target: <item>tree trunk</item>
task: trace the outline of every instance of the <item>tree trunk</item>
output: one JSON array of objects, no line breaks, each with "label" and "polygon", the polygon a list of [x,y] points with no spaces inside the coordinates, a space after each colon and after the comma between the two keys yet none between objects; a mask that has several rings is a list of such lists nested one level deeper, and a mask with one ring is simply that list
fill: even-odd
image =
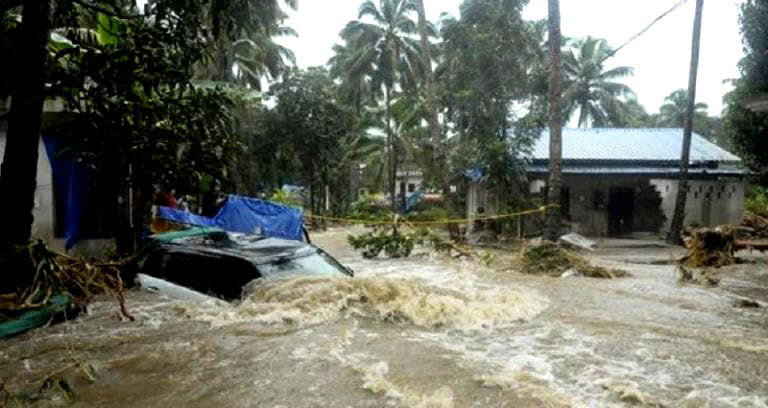
[{"label": "tree trunk", "polygon": [[0,244],[26,244],[31,237],[35,191],[37,186],[37,168],[43,105],[45,97],[45,66],[49,36],[53,22],[54,0],[27,0],[24,5],[22,16],[21,34],[16,48],[14,85],[6,145],[0,175],[0,190],[4,196],[0,203],[0,212],[6,219],[0,231]]},{"label": "tree trunk", "polygon": [[391,122],[391,88],[386,87],[385,95],[386,111],[386,131],[389,150],[389,182],[388,186],[391,197],[391,207],[393,212],[397,212],[396,185],[396,173],[397,169],[396,158],[396,149],[394,137],[392,133]]},{"label": "tree trunk", "polygon": [[444,202],[447,208],[452,211],[454,210],[451,200],[447,200],[450,193],[450,176],[447,163],[442,130],[439,120],[432,62],[431,47],[427,30],[427,25],[425,9],[423,0],[418,0],[418,22],[422,49],[421,58],[425,74],[424,90],[431,140],[435,154],[435,167],[439,176],[441,177],[441,187],[443,192]]},{"label": "tree trunk", "polygon": [[[549,166],[548,204],[559,204],[562,185],[562,130],[561,107],[561,42],[560,21],[559,0],[549,0],[548,5],[549,13],[548,20],[550,60],[549,69],[549,123],[550,143]],[[561,210],[558,206],[548,209],[547,216],[547,227],[545,233],[545,239],[556,241],[560,232]]]},{"label": "tree trunk", "polygon": [[671,244],[680,244],[682,240],[681,234],[684,222],[686,201],[688,188],[688,175],[693,122],[695,107],[697,77],[703,7],[703,0],[697,0],[696,7],[692,43],[692,50],[689,75],[688,94],[688,101],[685,118],[682,150],[680,168],[680,175],[675,205],[675,210],[667,237],[667,242]]}]

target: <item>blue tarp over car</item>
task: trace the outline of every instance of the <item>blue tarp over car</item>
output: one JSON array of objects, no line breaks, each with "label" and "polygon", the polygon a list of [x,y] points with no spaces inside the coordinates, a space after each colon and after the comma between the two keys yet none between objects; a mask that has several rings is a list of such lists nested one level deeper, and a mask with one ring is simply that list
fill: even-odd
[{"label": "blue tarp over car", "polygon": [[215,227],[226,231],[247,234],[252,234],[301,241],[303,237],[303,214],[300,209],[284,206],[267,201],[253,198],[230,195],[214,217],[210,218],[167,207],[158,207],[157,216],[165,220],[181,224],[205,227]]}]

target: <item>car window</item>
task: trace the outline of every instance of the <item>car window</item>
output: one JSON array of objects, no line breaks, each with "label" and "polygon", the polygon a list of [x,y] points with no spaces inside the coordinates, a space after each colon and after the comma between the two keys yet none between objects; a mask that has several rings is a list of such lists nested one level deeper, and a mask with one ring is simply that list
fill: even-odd
[{"label": "car window", "polygon": [[274,276],[301,275],[316,275],[321,276],[344,275],[349,274],[341,265],[328,255],[321,251],[317,251],[307,255],[291,258],[280,258],[268,263],[258,265],[259,271],[266,277]]},{"label": "car window", "polygon": [[206,253],[199,253],[171,248],[164,248],[152,254],[145,265],[144,272],[149,275],[167,280],[200,292],[228,299],[235,299],[240,297],[242,286],[253,280],[261,277],[253,264],[243,259],[226,256],[216,256]]}]

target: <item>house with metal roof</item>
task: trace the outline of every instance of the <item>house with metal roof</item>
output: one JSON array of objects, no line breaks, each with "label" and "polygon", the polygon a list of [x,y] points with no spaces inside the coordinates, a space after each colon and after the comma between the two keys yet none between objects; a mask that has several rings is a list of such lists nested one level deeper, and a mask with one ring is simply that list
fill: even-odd
[{"label": "house with metal roof", "polygon": [[[626,129],[606,128],[578,129],[564,128],[563,133],[563,187],[560,204],[564,217],[572,231],[593,236],[614,236],[634,232],[662,233],[667,230],[673,214],[678,185],[683,129]],[[740,159],[694,132],[692,139],[685,224],[718,225],[738,222],[743,212],[745,183]],[[528,196],[545,199],[549,160],[549,132],[545,130],[533,147],[527,172]],[[468,216],[473,219],[478,213],[493,214],[498,206],[494,201],[494,193],[484,189],[482,181],[470,183],[468,191]]]}]

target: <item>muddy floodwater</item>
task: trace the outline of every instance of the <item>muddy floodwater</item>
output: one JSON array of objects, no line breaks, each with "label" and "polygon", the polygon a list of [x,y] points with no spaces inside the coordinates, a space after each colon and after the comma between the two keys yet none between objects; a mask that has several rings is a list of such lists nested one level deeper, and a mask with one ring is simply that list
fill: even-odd
[{"label": "muddy floodwater", "polygon": [[[0,377],[6,388],[0,391],[0,403],[10,406],[215,407],[601,407],[640,406],[693,407],[768,407],[768,315],[765,308],[741,307],[740,299],[750,298],[765,306],[768,301],[768,274],[765,258],[752,257],[752,263],[724,268],[720,288],[678,285],[673,267],[662,264],[677,252],[673,249],[627,243],[601,247],[593,256],[598,265],[627,269],[633,276],[614,280],[534,277],[464,261],[430,257],[364,260],[346,245],[346,230],[338,229],[315,235],[315,241],[356,271],[355,279],[300,279],[256,285],[241,304],[231,306],[177,301],[138,291],[128,293],[128,305],[137,322],[119,321],[115,304],[107,299],[90,306],[89,315],[0,342]],[[221,279],[227,271],[211,271],[212,279]],[[52,386],[39,390],[47,378]],[[495,261],[503,264],[503,253]]]}]

